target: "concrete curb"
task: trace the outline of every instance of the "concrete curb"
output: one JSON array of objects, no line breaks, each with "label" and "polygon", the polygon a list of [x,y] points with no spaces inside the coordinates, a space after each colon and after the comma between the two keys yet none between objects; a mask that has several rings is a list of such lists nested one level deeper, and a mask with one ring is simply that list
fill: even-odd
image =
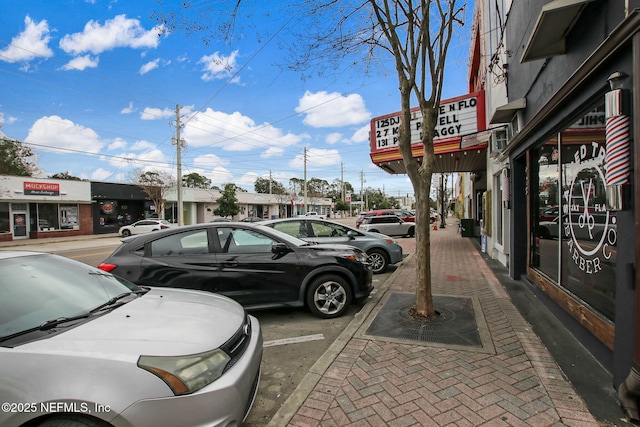
[{"label": "concrete curb", "polygon": [[407,262],[415,255],[413,253],[406,256],[393,274],[389,277],[375,293],[333,343],[310,369],[301,382],[272,418],[266,427],[281,427],[288,424],[321,379],[329,367],[338,356],[360,328],[366,321],[373,310],[380,305],[396,276],[402,273],[406,267]]}]

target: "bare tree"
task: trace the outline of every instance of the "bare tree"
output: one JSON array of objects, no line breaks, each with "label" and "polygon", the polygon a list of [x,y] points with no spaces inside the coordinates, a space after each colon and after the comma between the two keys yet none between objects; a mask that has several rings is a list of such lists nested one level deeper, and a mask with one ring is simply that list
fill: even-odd
[{"label": "bare tree", "polygon": [[[299,29],[288,46],[291,56],[289,68],[298,71],[303,78],[311,76],[310,69],[339,75],[349,68],[353,69],[364,66],[368,72],[383,67],[385,59],[391,61],[398,77],[401,108],[401,122],[399,130],[399,149],[416,198],[416,241],[417,273],[415,314],[421,317],[436,318],[436,313],[433,301],[430,259],[430,215],[429,198],[434,161],[433,137],[441,98],[447,52],[456,26],[461,24],[465,0],[302,0],[292,3],[296,24],[290,31],[294,32]],[[422,158],[414,158],[410,131],[412,99],[418,103],[422,116],[421,144],[425,147]],[[220,15],[230,17],[230,23],[216,28],[225,32],[223,39],[227,40],[235,28],[240,3],[252,3],[239,0],[227,4],[227,12]],[[155,12],[165,26],[175,31],[188,17]],[[186,1],[184,10],[209,29],[198,16],[190,1]],[[182,29],[189,30],[198,26],[191,22]],[[225,8],[224,3],[218,3],[216,7]]]},{"label": "bare tree", "polygon": [[164,218],[164,209],[166,201],[166,196],[168,191],[176,187],[176,182],[172,175],[166,172],[160,171],[136,171],[133,176],[132,183],[140,187],[149,197],[155,208],[159,218]]}]

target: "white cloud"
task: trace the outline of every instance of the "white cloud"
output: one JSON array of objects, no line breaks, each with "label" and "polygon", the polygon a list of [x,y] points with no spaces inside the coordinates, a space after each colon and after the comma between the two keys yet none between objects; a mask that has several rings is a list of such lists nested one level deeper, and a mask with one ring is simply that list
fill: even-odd
[{"label": "white cloud", "polygon": [[110,20],[106,20],[103,26],[97,21],[92,20],[86,23],[83,32],[65,35],[61,40],[59,44],[61,49],[70,54],[77,55],[87,52],[93,53],[95,55],[120,47],[136,48],[156,48],[159,43],[159,35],[161,31],[160,27],[156,27],[150,30],[145,30],[137,19],[130,19],[123,15],[119,15]]},{"label": "white cloud", "polygon": [[25,143],[39,145],[36,149],[47,151],[62,151],[58,149],[74,150],[92,153],[98,153],[107,143],[100,139],[99,135],[91,129],[74,123],[70,120],[54,115],[43,117],[37,120],[30,129],[25,141]]},{"label": "white cloud", "polygon": [[233,182],[240,186],[244,187],[252,192],[254,191],[255,183],[256,179],[260,176],[256,173],[254,172],[250,172],[243,175],[238,179]]},{"label": "white cloud", "polygon": [[283,155],[285,151],[284,149],[285,148],[272,146],[268,148],[261,154],[261,158],[268,158],[275,157]]},{"label": "white cloud", "polygon": [[99,57],[93,57],[93,58],[89,55],[85,55],[83,56],[79,56],[74,58],[62,67],[63,70],[75,70],[82,71],[88,68],[97,68],[99,61]]},{"label": "white cloud", "polygon": [[0,113],[0,123],[4,123],[11,124],[16,122],[19,120],[15,117],[10,116],[8,117],[4,117],[6,116],[2,113]]},{"label": "white cloud", "polygon": [[359,94],[343,95],[335,92],[331,93],[324,91],[313,93],[307,91],[302,98],[299,99],[299,104],[294,111],[305,115],[304,122],[307,125],[315,128],[336,127],[340,127],[357,124],[370,120],[371,116],[370,112],[366,109],[364,101]]},{"label": "white cloud", "polygon": [[332,145],[337,143],[343,140],[343,135],[340,133],[336,132],[328,134],[325,139],[326,143]]},{"label": "white cloud", "polygon": [[210,170],[214,169],[219,166],[228,164],[229,161],[221,159],[220,157],[214,154],[208,154],[199,156],[194,159],[193,163],[195,166],[204,170]]},{"label": "white cloud", "polygon": [[131,146],[131,150],[138,151],[144,151],[151,150],[155,149],[157,144],[154,144],[148,141],[144,140],[140,140],[136,142]]},{"label": "white cloud", "polygon": [[97,169],[91,173],[90,179],[94,181],[105,181],[110,178],[113,174],[113,172],[106,170],[102,168]]},{"label": "white cloud", "polygon": [[159,67],[159,65],[160,59],[159,58],[144,64],[140,69],[138,74],[143,75]]},{"label": "white cloud", "polygon": [[53,56],[53,52],[48,46],[50,39],[48,23],[44,19],[36,24],[29,16],[25,16],[25,30],[12,39],[11,43],[4,49],[0,50],[0,60],[8,63],[19,62],[28,62],[36,58],[49,58]]},{"label": "white cloud", "polygon": [[187,121],[182,134],[188,145],[196,147],[219,147],[227,151],[247,151],[274,147],[281,149],[298,144],[301,141],[308,138],[306,134],[298,135],[284,132],[280,129],[266,123],[258,125],[252,119],[237,112],[230,114],[209,109],[198,113]]},{"label": "white cloud", "polygon": [[[311,148],[307,150],[307,167],[318,167],[335,165],[340,163],[341,157],[338,151],[339,150]],[[304,167],[304,154],[299,154],[288,164],[292,167]]]},{"label": "white cloud", "polygon": [[215,168],[210,172],[204,175],[212,181],[212,185],[216,185],[221,188],[222,188],[224,184],[229,183],[234,181],[233,175],[228,169],[219,166]]},{"label": "white cloud", "polygon": [[127,144],[126,141],[121,138],[116,138],[109,144],[107,148],[109,151],[114,150],[118,150],[126,148]]},{"label": "white cloud", "polygon": [[[236,59],[238,55],[238,50],[232,52],[229,56],[224,56],[217,52],[216,52],[211,55],[205,55],[197,62],[204,65],[203,69],[204,73],[201,77],[203,81],[212,81],[212,80],[229,78],[235,70],[237,66]],[[238,77],[233,82],[239,82]]]},{"label": "white cloud", "polygon": [[121,110],[121,114],[129,114],[135,112],[136,110],[133,106],[133,102],[130,102],[129,105]]},{"label": "white cloud", "polygon": [[370,127],[368,123],[367,125],[362,127],[355,131],[355,132],[350,139],[351,142],[359,143],[362,142],[369,142],[370,138]]},{"label": "white cloud", "polygon": [[150,107],[146,107],[140,114],[140,118],[143,120],[157,120],[164,119],[175,116],[175,111],[167,108],[163,109]]}]

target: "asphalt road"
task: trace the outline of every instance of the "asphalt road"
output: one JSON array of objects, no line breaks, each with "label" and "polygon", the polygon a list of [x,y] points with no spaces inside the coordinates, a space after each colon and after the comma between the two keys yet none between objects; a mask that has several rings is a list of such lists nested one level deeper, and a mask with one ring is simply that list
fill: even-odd
[{"label": "asphalt road", "polygon": [[[261,380],[255,402],[244,426],[262,426],[267,424],[299,384],[310,369],[354,318],[363,306],[354,304],[345,315],[336,319],[318,319],[305,309],[277,309],[254,311],[250,312],[259,319],[263,331],[264,345]],[[104,260],[119,244],[119,237],[105,237],[105,238],[66,242],[47,245],[44,241],[38,245],[21,248],[51,252],[95,266]],[[374,276],[374,286],[379,287],[396,269],[392,266],[386,273]],[[351,226],[355,220],[351,218],[338,221]],[[398,239],[401,244],[403,239]]]}]

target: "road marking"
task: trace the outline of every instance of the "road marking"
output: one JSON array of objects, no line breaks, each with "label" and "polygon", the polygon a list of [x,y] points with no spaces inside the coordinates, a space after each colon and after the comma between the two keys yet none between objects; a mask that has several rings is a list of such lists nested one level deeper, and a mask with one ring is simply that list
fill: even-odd
[{"label": "road marking", "polygon": [[323,334],[316,334],[312,335],[303,336],[266,341],[263,343],[263,347],[267,347],[297,343],[312,341],[319,340],[324,340]]}]

